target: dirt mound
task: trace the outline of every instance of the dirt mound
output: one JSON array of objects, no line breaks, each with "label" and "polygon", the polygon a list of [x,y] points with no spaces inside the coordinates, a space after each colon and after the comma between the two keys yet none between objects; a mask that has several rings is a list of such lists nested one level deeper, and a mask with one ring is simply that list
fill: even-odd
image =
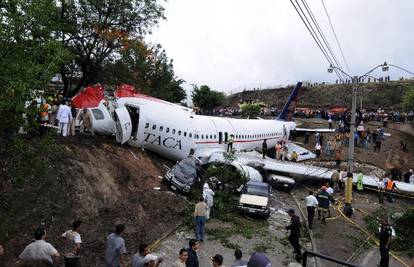
[{"label": "dirt mound", "polygon": [[[81,263],[85,266],[103,266],[105,242],[108,233],[113,230],[116,223],[126,224],[125,238],[128,252],[134,254],[140,242],[151,243],[179,224],[181,219],[180,214],[185,206],[185,202],[167,189],[158,177],[164,172],[162,165],[165,161],[141,150],[116,144],[113,140],[100,137],[76,137],[58,139],[58,152],[48,156],[51,163],[48,173],[45,177],[29,177],[23,187],[17,190],[3,183],[2,188],[0,220],[0,242],[6,246],[6,253],[0,261],[0,266],[11,266],[17,256],[32,239],[32,233],[36,227],[42,226],[46,228],[51,243],[59,250],[63,244],[57,237],[69,228],[74,219],[82,219],[83,258]],[[161,190],[154,190],[154,187],[161,187]]]}]

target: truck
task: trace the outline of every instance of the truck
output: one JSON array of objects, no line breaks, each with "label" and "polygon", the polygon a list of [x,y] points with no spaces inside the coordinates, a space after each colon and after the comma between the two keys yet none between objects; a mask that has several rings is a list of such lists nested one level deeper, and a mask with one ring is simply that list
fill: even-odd
[{"label": "truck", "polygon": [[272,190],[270,185],[266,183],[262,182],[252,181],[248,181],[244,186],[241,192],[241,195],[239,201],[238,207],[239,211],[246,214],[267,217],[270,215],[270,210],[269,206],[270,198]]}]

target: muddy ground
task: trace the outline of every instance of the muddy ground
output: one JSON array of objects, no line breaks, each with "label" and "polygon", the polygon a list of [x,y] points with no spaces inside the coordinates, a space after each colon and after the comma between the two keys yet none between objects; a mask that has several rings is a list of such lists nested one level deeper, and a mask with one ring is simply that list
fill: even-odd
[{"label": "muddy ground", "polygon": [[[105,239],[108,233],[112,231],[118,222],[126,225],[125,237],[127,250],[130,256],[136,252],[139,243],[144,242],[152,243],[181,222],[181,213],[186,205],[184,200],[168,190],[161,182],[160,176],[164,171],[162,164],[165,160],[135,148],[120,146],[110,138],[86,136],[77,136],[57,139],[58,151],[50,156],[51,163],[48,175],[44,177],[32,177],[27,180],[22,188],[14,190],[3,182],[2,187],[1,206],[0,241],[5,247],[6,253],[0,260],[0,266],[12,266],[18,255],[33,238],[32,234],[37,227],[41,226],[46,228],[51,243],[59,250],[63,244],[58,238],[64,231],[70,229],[72,220],[82,219],[82,266],[104,266]],[[160,186],[160,190],[153,189]]]}]

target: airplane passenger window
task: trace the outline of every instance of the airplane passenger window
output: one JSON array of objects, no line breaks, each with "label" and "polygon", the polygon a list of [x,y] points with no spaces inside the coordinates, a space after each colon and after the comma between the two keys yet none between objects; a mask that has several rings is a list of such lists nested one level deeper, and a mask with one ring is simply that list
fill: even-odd
[{"label": "airplane passenger window", "polygon": [[172,134],[175,134],[176,130],[174,128],[172,131]]},{"label": "airplane passenger window", "polygon": [[157,126],[154,124],[152,127],[153,130],[155,130]]},{"label": "airplane passenger window", "polygon": [[169,131],[169,127],[166,128],[166,133],[170,132]]},{"label": "airplane passenger window", "polygon": [[145,126],[145,128],[149,128],[149,123],[146,123]]},{"label": "airplane passenger window", "polygon": [[98,120],[102,120],[104,119],[104,115],[102,111],[99,109],[92,109],[92,113],[95,119]]},{"label": "airplane passenger window", "polygon": [[187,132],[184,132],[184,137],[188,136],[187,135]]},{"label": "airplane passenger window", "polygon": [[179,129],[178,134],[179,135],[181,135],[181,131]]},{"label": "airplane passenger window", "polygon": [[210,137],[211,140],[213,138],[211,134]]},{"label": "airplane passenger window", "polygon": [[216,139],[216,135],[214,135],[214,139]]},{"label": "airplane passenger window", "polygon": [[201,135],[201,139],[204,139],[204,135]]},{"label": "airplane passenger window", "polygon": [[162,132],[163,130],[163,126],[160,126],[159,131]]}]

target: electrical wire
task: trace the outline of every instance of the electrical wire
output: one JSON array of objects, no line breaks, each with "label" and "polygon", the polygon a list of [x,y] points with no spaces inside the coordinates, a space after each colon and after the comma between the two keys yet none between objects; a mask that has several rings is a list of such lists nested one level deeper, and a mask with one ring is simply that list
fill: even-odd
[{"label": "electrical wire", "polygon": [[316,28],[318,31],[331,55],[334,61],[339,68],[342,69],[342,67],[341,65],[337,59],[334,52],[329,43],[325,35],[319,25],[312,11],[308,5],[306,1],[307,0],[302,0],[302,2],[307,11],[316,27]]},{"label": "electrical wire", "polygon": [[[290,1],[291,3],[295,9],[302,21],[305,25],[308,31],[309,32],[326,59],[331,66],[335,65],[331,58],[329,57],[328,53],[325,48],[324,48],[322,43],[318,37],[315,30],[314,30],[305,13],[298,2],[295,0],[296,4],[291,0]],[[334,70],[339,79],[343,81],[344,79],[341,75],[341,74],[335,67]]]},{"label": "electrical wire", "polygon": [[346,66],[349,73],[351,73],[350,69],[346,60],[342,49],[339,41],[335,31],[329,15],[327,9],[323,0],[321,0],[323,6],[327,17],[332,31],[335,38],[344,62]]}]

